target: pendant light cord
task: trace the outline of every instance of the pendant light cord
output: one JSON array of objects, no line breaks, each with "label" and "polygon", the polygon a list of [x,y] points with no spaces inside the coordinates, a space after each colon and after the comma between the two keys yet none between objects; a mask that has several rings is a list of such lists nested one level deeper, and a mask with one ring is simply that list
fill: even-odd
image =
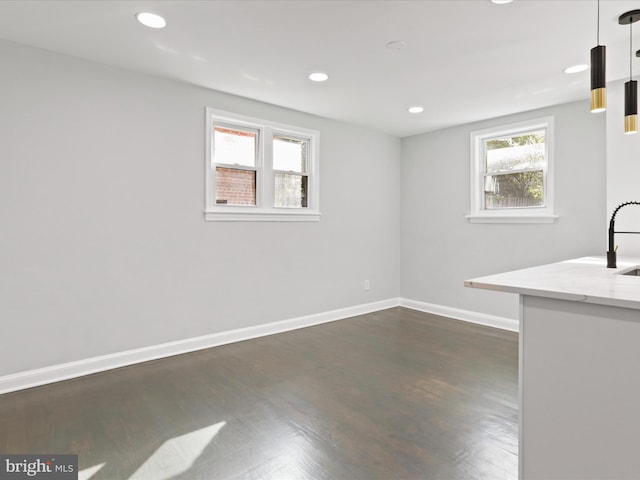
[{"label": "pendant light cord", "polygon": [[599,35],[600,31],[600,0],[597,0],[597,45],[600,45]]},{"label": "pendant light cord", "polygon": [[630,56],[629,54],[630,60],[630,65],[629,63],[630,71],[630,82],[632,79],[632,62],[633,54],[632,56],[633,51],[632,44],[632,28],[633,20],[631,17],[631,20],[629,24],[630,28]]}]

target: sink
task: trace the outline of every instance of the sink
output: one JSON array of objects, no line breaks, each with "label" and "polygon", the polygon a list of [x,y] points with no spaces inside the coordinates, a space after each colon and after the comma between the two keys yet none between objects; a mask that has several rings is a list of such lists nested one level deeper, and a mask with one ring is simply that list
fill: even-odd
[{"label": "sink", "polygon": [[633,276],[639,276],[640,278],[640,267],[634,267],[633,269],[625,271],[619,273],[620,275]]}]

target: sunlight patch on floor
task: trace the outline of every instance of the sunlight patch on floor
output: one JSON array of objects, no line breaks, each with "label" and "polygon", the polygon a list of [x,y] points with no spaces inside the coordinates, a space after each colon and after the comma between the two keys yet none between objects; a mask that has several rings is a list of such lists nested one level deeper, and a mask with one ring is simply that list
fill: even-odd
[{"label": "sunlight patch on floor", "polygon": [[128,480],[168,480],[177,475],[184,473],[189,469],[211,441],[224,426],[226,422],[224,421],[165,441],[132,475]]},{"label": "sunlight patch on floor", "polygon": [[101,463],[85,469],[79,471],[78,474],[78,480],[89,480],[99,471],[107,464],[105,463]]}]

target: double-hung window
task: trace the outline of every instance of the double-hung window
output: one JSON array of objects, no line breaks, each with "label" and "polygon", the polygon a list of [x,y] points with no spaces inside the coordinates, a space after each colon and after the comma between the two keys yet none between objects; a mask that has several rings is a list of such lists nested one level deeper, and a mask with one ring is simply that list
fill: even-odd
[{"label": "double-hung window", "polygon": [[212,142],[214,146],[212,158],[213,168],[215,168],[215,195],[216,205],[256,205],[257,193],[258,161],[259,133],[257,129],[244,128],[220,123],[213,126],[213,137]]},{"label": "double-hung window", "polygon": [[309,175],[307,169],[307,159],[310,142],[310,138],[297,138],[276,133],[273,137],[273,167],[275,186],[274,207],[295,207],[308,208],[307,196]]},{"label": "double-hung window", "polygon": [[553,210],[553,117],[546,117],[541,119],[484,130],[471,133],[471,212],[468,217],[471,222],[488,223],[551,223],[556,217]]},{"label": "double-hung window", "polygon": [[319,132],[207,108],[207,124],[206,201],[205,220],[250,221],[319,221]]}]

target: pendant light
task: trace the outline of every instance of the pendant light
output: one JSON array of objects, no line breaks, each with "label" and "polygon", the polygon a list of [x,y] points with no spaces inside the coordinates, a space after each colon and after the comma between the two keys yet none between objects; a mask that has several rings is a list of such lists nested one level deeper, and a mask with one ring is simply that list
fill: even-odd
[{"label": "pendant light", "polygon": [[629,53],[630,61],[629,65],[630,69],[629,81],[625,83],[625,133],[630,134],[637,133],[638,129],[637,111],[638,107],[637,94],[637,81],[632,79],[632,62],[633,58],[632,37],[632,24],[640,19],[640,10],[632,10],[621,15],[618,20],[620,25],[624,25],[628,24],[630,29],[630,49]]},{"label": "pendant light", "polygon": [[591,49],[591,112],[601,112],[606,110],[606,46],[600,45],[599,30],[600,32],[600,0],[598,0],[597,31],[597,46]]}]

